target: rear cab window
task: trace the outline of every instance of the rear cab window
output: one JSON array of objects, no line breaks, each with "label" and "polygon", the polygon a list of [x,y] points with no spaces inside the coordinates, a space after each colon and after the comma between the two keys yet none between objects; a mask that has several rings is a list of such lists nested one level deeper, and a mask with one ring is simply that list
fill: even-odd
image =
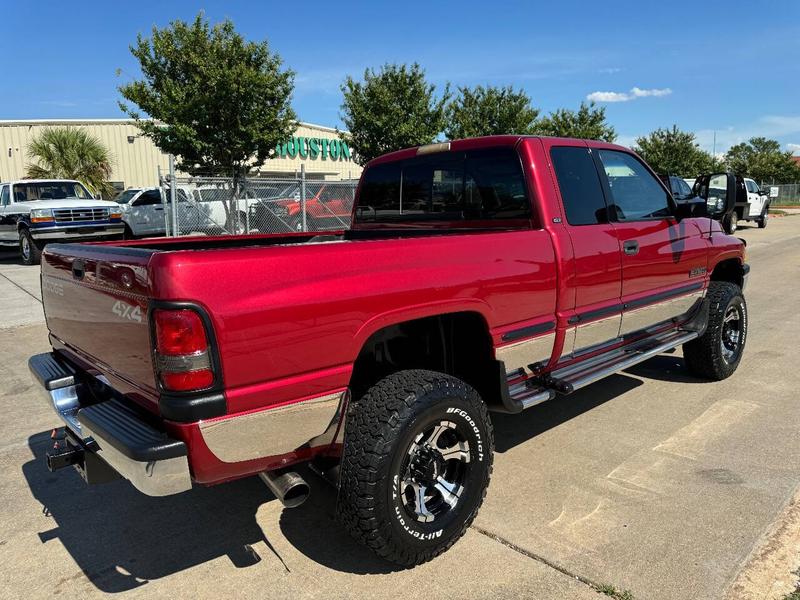
[{"label": "rear cab window", "polygon": [[363,175],[355,217],[355,223],[418,224],[445,221],[458,228],[461,222],[466,227],[482,224],[487,226],[530,227],[531,209],[520,158],[515,149],[507,147],[461,152],[447,152],[418,156],[404,160],[379,164],[367,169]]}]

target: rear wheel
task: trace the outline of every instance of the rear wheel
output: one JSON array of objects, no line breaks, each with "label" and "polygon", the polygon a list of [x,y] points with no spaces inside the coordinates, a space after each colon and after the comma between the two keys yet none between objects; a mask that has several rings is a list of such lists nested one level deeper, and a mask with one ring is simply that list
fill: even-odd
[{"label": "rear wheel", "polygon": [[746,303],[740,287],[730,282],[711,281],[708,292],[709,312],[707,328],[703,336],[685,344],[683,348],[685,364],[693,374],[713,380],[724,380],[735,372],[741,360],[746,341],[748,324]]},{"label": "rear wheel", "polygon": [[461,537],[476,515],[485,495],[492,469],[493,436],[486,406],[474,389],[459,379],[433,371],[409,370],[389,375],[374,386],[348,410],[337,511],[340,520],[353,536],[387,560],[409,567],[428,561],[445,551]]},{"label": "rear wheel", "polygon": [[35,265],[40,264],[43,245],[40,246],[33,238],[27,227],[22,227],[19,231],[19,246],[22,262],[27,265]]}]

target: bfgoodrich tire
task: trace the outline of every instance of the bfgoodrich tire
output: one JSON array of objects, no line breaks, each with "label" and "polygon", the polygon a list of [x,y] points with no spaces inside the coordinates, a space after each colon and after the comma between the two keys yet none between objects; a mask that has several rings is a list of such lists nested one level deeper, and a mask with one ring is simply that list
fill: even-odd
[{"label": "bfgoodrich tire", "polygon": [[337,512],[340,520],[353,536],[387,560],[409,567],[426,562],[448,549],[462,536],[478,512],[490,480],[493,456],[493,434],[486,406],[474,389],[459,379],[440,373],[422,370],[409,370],[386,376],[350,407],[347,415]]},{"label": "bfgoodrich tire", "polygon": [[695,375],[714,380],[723,380],[733,374],[741,361],[747,337],[748,319],[746,302],[739,286],[729,282],[711,281],[708,291],[709,311],[708,326],[703,336],[683,345],[684,360],[689,370]]}]

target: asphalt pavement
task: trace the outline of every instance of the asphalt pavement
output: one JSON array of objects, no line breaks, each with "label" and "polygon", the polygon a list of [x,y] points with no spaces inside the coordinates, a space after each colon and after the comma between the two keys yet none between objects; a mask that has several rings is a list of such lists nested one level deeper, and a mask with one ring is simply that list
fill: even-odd
[{"label": "asphalt pavement", "polygon": [[[116,592],[132,597],[387,598],[599,598],[593,583],[630,591],[635,599],[771,598],[790,588],[799,557],[783,548],[792,538],[792,507],[800,482],[800,365],[795,351],[800,334],[796,305],[800,292],[800,216],[771,219],[766,230],[743,226],[737,234],[747,240],[751,276],[746,292],[750,321],[745,357],[735,376],[724,382],[710,383],[689,376],[678,349],[573,394],[513,416],[495,415],[495,470],[485,504],[469,533],[443,556],[414,570],[402,570],[378,559],[350,539],[333,518],[335,491],[308,472],[313,497],[300,508],[285,511],[256,478],[159,499],[142,496],[125,481],[87,488],[71,469],[49,474],[43,462],[51,428],[60,424],[27,374],[27,357],[49,349],[39,293],[38,268],[21,266],[12,254],[0,254],[0,402],[7,412],[0,422],[0,496],[6,505],[0,516],[0,597],[93,597]],[[766,559],[777,551],[787,558],[779,564]]]}]

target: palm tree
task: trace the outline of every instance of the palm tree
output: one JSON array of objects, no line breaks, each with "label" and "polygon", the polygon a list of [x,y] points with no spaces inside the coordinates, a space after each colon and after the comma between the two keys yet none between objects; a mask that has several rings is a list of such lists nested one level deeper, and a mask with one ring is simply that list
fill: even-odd
[{"label": "palm tree", "polygon": [[75,179],[87,185],[93,193],[109,198],[114,194],[114,188],[108,180],[111,174],[111,155],[107,148],[97,139],[80,128],[45,128],[41,134],[30,142],[27,155],[33,162],[27,165],[26,176],[32,178]]}]

